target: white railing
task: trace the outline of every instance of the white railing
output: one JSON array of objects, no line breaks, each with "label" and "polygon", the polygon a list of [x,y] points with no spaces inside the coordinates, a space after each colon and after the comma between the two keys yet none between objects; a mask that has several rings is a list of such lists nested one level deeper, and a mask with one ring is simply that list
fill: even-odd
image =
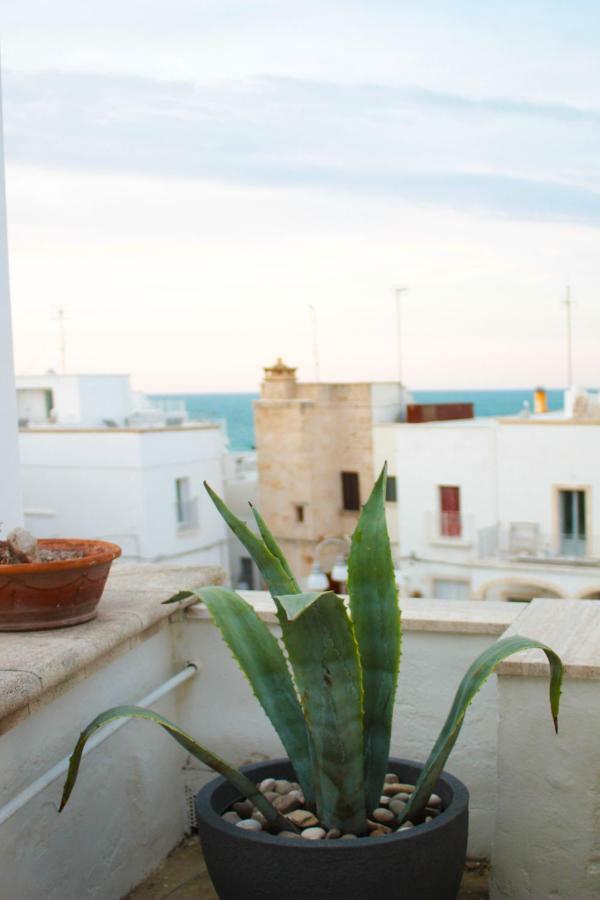
[{"label": "white railing", "polygon": [[543,532],[539,523],[531,522],[494,523],[496,524],[477,530],[478,555],[480,559],[509,559],[533,561],[561,561],[573,563],[600,563],[600,537],[590,535],[583,537],[560,532],[555,538]]},{"label": "white railing", "polygon": [[[4,824],[8,819],[51,784],[68,771],[70,757],[66,756],[0,808],[0,825]],[[137,701],[135,705],[146,708],[150,707],[157,701],[197,674],[199,670],[199,664],[194,662],[188,662],[178,674],[168,679],[148,694]],[[83,751],[82,757],[88,754],[128,723],[129,719],[121,719],[107,724],[88,741]]]},{"label": "white railing", "polygon": [[459,512],[428,512],[426,516],[426,531],[429,541],[468,542],[473,539],[473,517]]}]

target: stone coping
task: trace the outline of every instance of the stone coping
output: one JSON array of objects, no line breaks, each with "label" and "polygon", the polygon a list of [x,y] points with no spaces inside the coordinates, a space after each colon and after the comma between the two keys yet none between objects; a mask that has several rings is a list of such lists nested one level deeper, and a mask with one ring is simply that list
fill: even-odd
[{"label": "stone coping", "polygon": [[16,721],[30,714],[37,704],[52,698],[75,679],[87,676],[96,668],[151,636],[189,601],[185,601],[177,607],[160,604],[183,586],[200,586],[223,582],[225,574],[219,567],[183,566],[171,567],[159,564],[113,566],[95,620],[69,628],[23,632],[0,632],[0,734],[12,727]]},{"label": "stone coping", "polygon": [[[518,620],[509,627],[505,636],[517,634],[539,640],[558,653],[564,663],[566,677],[577,679],[600,680],[600,600],[561,600],[540,598],[533,601],[524,608]],[[548,676],[549,666],[542,651],[529,650],[514,655],[500,665],[498,672],[502,675],[538,676]]]},{"label": "stone coping", "polygon": [[[504,602],[484,601],[455,601],[417,598],[406,598],[401,600],[403,628],[408,631],[422,631],[448,633],[502,635],[522,612],[522,605]],[[256,591],[237,591],[240,595],[250,603],[264,621],[276,624],[275,606],[268,592]],[[207,610],[199,605],[188,608],[185,613],[186,618],[195,619],[210,618]]]}]

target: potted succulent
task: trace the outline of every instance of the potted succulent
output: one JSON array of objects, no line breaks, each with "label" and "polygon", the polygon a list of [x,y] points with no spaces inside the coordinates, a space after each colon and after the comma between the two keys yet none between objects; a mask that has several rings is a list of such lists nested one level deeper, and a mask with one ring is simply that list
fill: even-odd
[{"label": "potted succulent", "polygon": [[56,628],[83,623],[95,617],[112,561],[122,553],[117,545],[105,541],[76,539],[59,539],[37,540],[23,528],[15,528],[7,536],[6,541],[0,541],[0,631],[18,631]]},{"label": "potted succulent", "polygon": [[82,732],[72,755],[61,805],[62,810],[73,789],[86,740],[107,722],[118,717],[145,718],[160,724],[186,750],[222,775],[205,786],[195,798],[198,828],[210,875],[221,900],[269,900],[277,898],[361,898],[384,895],[413,900],[450,900],[457,895],[465,860],[468,823],[468,789],[443,769],[472,698],[502,659],[524,648],[543,649],[550,663],[550,707],[556,728],[562,679],[562,662],[550,648],[522,636],[497,641],[474,661],[463,678],[441,732],[425,764],[389,757],[391,727],[401,651],[401,621],[385,515],[385,467],[362,513],[353,536],[349,562],[349,604],[332,592],[302,593],[276,541],[258,512],[253,510],[260,537],[247,528],[207,486],[215,505],[258,564],[275,602],[283,646],[244,599],[220,586],[179,592],[171,602],[194,596],[204,603],[280,737],[289,758],[235,769],[162,716],[145,708],[125,706],[104,711]]}]

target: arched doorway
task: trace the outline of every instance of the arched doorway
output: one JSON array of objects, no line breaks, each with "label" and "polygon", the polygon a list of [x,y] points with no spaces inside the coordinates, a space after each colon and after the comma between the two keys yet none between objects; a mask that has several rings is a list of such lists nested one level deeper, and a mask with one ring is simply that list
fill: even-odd
[{"label": "arched doorway", "polygon": [[537,597],[545,597],[563,600],[565,596],[561,589],[556,586],[545,582],[523,578],[512,577],[496,579],[486,583],[478,588],[474,595],[476,599],[486,600],[516,602],[526,603]]}]

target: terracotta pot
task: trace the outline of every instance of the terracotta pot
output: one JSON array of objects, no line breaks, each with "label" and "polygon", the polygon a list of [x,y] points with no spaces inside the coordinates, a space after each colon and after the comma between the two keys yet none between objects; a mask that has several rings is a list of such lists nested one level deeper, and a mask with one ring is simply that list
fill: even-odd
[{"label": "terracotta pot", "polygon": [[83,623],[95,617],[113,559],[121,555],[121,548],[115,544],[96,540],[62,539],[50,539],[38,541],[41,549],[83,551],[85,555],[78,558],[39,563],[26,563],[10,565],[0,565],[0,631],[21,631],[56,628]]}]

